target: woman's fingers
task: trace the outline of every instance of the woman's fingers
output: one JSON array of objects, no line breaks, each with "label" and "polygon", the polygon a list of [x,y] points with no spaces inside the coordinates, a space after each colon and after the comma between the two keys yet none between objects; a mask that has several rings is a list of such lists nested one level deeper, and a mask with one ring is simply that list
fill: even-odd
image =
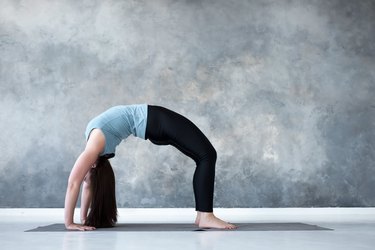
[{"label": "woman's fingers", "polygon": [[72,223],[74,224],[71,224],[67,227],[65,227],[69,230],[73,230],[86,231],[91,231],[96,229],[95,227],[82,225],[76,224]]},{"label": "woman's fingers", "polygon": [[83,226],[81,227],[82,231],[91,231],[97,229],[94,227],[87,226]]}]

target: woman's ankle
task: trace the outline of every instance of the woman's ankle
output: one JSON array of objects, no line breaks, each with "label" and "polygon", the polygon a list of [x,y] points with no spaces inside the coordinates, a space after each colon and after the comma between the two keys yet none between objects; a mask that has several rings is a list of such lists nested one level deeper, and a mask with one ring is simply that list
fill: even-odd
[{"label": "woman's ankle", "polygon": [[208,218],[214,216],[213,212],[203,212],[199,211],[199,213],[198,211],[199,217],[204,218]]}]

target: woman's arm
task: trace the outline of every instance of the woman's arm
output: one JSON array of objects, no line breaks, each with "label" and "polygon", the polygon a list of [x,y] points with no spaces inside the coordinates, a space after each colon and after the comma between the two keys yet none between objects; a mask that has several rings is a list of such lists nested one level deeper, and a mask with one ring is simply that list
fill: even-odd
[{"label": "woman's arm", "polygon": [[103,133],[98,129],[94,129],[91,133],[85,149],[78,158],[75,163],[69,177],[65,200],[65,228],[72,230],[90,230],[95,229],[92,227],[84,226],[77,224],[75,224],[73,220],[74,216],[74,211],[77,201],[80,189],[80,187],[85,176],[97,159],[99,154],[103,151],[105,143],[105,139]]},{"label": "woman's arm", "polygon": [[91,165],[95,163],[97,156],[92,152],[85,150],[78,158],[70,174],[65,200],[65,225],[67,229],[87,230],[91,228],[86,228],[79,225],[74,224],[73,218],[74,216],[74,211],[77,201],[79,194],[81,184],[84,177],[91,167]]},{"label": "woman's arm", "polygon": [[92,198],[91,183],[91,171],[89,171],[85,177],[84,179],[81,197],[81,208],[80,210],[81,214],[80,218],[81,220],[81,224],[85,224],[87,217],[88,210],[90,206]]}]

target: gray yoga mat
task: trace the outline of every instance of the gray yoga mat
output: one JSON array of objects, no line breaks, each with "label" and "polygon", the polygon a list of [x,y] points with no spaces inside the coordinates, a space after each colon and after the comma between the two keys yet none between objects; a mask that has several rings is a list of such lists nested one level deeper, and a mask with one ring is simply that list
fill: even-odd
[{"label": "gray yoga mat", "polygon": [[[179,224],[175,223],[169,224],[161,223],[139,223],[135,224],[129,223],[131,224],[118,224],[114,227],[110,228],[99,228],[94,231],[115,231],[117,232],[122,231],[135,232],[176,231],[225,231],[225,230],[219,229],[198,228],[192,224]],[[321,227],[319,226],[301,223],[234,223],[239,227],[235,230],[227,230],[228,231],[301,231],[324,230],[332,230],[332,229]],[[32,229],[24,232],[64,232],[70,230],[66,230],[64,224],[50,224],[52,225],[43,226]]]}]

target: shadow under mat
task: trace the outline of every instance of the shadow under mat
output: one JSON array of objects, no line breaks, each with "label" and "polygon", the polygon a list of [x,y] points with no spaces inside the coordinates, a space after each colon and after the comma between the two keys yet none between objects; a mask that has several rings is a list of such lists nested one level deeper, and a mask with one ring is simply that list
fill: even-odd
[{"label": "shadow under mat", "polygon": [[[111,228],[99,228],[94,231],[114,231],[118,232],[121,231],[136,232],[173,231],[312,231],[317,230],[321,231],[334,230],[332,229],[326,228],[315,225],[306,224],[302,223],[235,223],[238,228],[234,230],[217,229],[203,228],[199,228],[193,224],[169,223],[131,223],[127,224],[125,223],[121,223]],[[25,231],[26,232],[67,232],[70,230],[66,230],[64,224],[60,223],[58,224],[53,224],[45,226],[41,226],[36,228]]]}]

